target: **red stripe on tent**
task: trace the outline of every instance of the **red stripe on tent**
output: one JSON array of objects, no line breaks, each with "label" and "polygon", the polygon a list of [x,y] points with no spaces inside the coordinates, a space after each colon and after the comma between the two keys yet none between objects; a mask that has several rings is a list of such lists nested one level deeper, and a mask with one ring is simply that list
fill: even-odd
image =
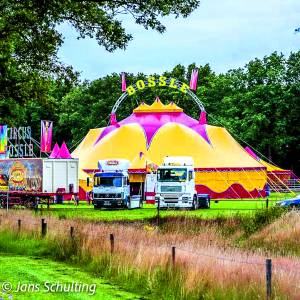
[{"label": "red stripe on tent", "polygon": [[128,169],[129,174],[130,173],[134,173],[132,174],[137,173],[144,173],[142,174],[146,173],[146,169],[142,168],[144,169]]},{"label": "red stripe on tent", "polygon": [[264,167],[247,167],[243,168],[237,167],[229,167],[227,168],[195,168],[193,169],[197,172],[206,171],[218,172],[219,171],[226,171],[230,172],[231,171],[252,171],[265,170],[268,168]]},{"label": "red stripe on tent", "polygon": [[289,170],[285,170],[281,171],[279,170],[275,170],[277,171],[268,171],[268,174],[273,174],[277,175],[278,174],[290,175],[293,173]]},{"label": "red stripe on tent", "polygon": [[238,184],[234,183],[236,184],[231,185],[227,190],[220,193],[216,192],[212,190],[206,186],[202,185],[196,185],[197,194],[198,193],[209,194],[212,199],[229,199],[250,198],[257,198],[266,197],[266,193],[265,190],[259,190],[255,189],[251,191],[247,191],[242,185]]},{"label": "red stripe on tent", "polygon": [[102,170],[96,169],[83,169],[84,172],[89,174],[99,172]]}]

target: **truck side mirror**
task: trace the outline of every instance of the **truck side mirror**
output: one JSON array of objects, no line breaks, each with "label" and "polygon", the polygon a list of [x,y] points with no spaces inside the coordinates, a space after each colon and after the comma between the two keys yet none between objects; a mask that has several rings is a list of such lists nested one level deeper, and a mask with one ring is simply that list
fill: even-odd
[{"label": "truck side mirror", "polygon": [[87,177],[87,184],[88,188],[90,184],[90,179],[91,178]]}]

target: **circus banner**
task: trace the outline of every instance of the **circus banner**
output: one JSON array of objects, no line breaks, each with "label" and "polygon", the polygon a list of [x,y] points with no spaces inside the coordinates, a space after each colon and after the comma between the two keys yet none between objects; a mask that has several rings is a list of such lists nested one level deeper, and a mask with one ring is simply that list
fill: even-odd
[{"label": "circus banner", "polygon": [[193,69],[192,71],[190,83],[190,89],[196,91],[197,89],[198,73],[198,69]]},{"label": "circus banner", "polygon": [[7,146],[7,125],[0,125],[0,154],[6,154]]},{"label": "circus banner", "polygon": [[122,92],[126,92],[126,85],[125,72],[122,72],[121,75],[122,84],[121,85]]},{"label": "circus banner", "polygon": [[52,136],[53,126],[53,121],[43,120],[41,122],[41,140],[40,144],[41,148],[41,152],[51,153]]}]

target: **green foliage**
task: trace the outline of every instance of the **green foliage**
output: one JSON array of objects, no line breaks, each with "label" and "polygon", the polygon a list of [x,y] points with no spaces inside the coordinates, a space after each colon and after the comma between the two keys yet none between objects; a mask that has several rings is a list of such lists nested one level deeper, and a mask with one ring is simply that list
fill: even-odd
[{"label": "green foliage", "polygon": [[257,210],[254,214],[250,215],[245,215],[241,217],[241,221],[240,225],[244,232],[245,236],[248,236],[258,231],[267,225],[271,223],[280,217],[285,213],[286,213],[286,209],[279,207],[272,207],[268,209]]},{"label": "green foliage", "polygon": [[[225,74],[214,74],[209,65],[199,66],[199,78],[197,94],[206,107],[209,124],[226,127],[244,147],[249,144],[264,155],[283,167],[292,169],[299,172],[300,164],[297,154],[300,150],[299,135],[299,127],[300,103],[300,52],[293,53],[287,58],[275,52],[269,56],[251,61],[243,68],[229,71]],[[64,97],[61,102],[61,112],[59,118],[60,133],[73,143],[82,139],[90,128],[107,126],[111,109],[120,95],[120,79],[118,73],[90,82],[85,82],[79,85]],[[182,107],[186,113],[197,119],[200,115],[197,106],[185,95],[178,91],[168,88],[157,87],[150,89],[145,89],[128,98],[119,109],[117,113],[118,120],[125,119],[139,103],[144,102],[151,104],[158,95],[165,104],[172,101]],[[168,77],[174,77],[183,82],[188,82],[195,63],[186,68],[179,64],[171,71],[162,74]],[[141,74],[127,74],[127,85],[131,84],[148,76]]]},{"label": "green foliage", "polygon": [[[59,24],[68,22],[78,33],[78,38],[95,38],[100,45],[110,52],[119,49],[125,49],[128,43],[134,37],[126,32],[119,19],[125,14],[134,19],[136,23],[147,29],[154,29],[161,33],[165,31],[165,27],[161,22],[161,18],[169,15],[187,17],[199,4],[199,0],[131,1],[118,0],[102,1],[71,1],[49,0],[45,1],[33,0],[18,0],[14,1],[6,0],[0,0],[0,9],[1,13],[0,22],[0,123],[12,126],[19,126],[30,122],[35,129],[35,135],[39,133],[38,123],[40,119],[50,119],[56,122],[61,111],[60,102],[62,97],[68,93],[70,88],[77,84],[78,73],[60,61],[57,52],[63,41],[63,37],[59,30]],[[60,143],[63,139],[71,137],[68,134],[72,127],[67,128],[64,127],[54,132]],[[80,119],[80,114],[71,114],[70,119]],[[95,111],[93,117],[99,117],[99,111]],[[67,125],[72,126],[73,121],[67,121]],[[77,132],[73,130],[72,135],[76,136]],[[61,122],[67,119],[63,115]],[[95,105],[96,110],[99,106]],[[102,106],[106,106],[106,102]]]}]

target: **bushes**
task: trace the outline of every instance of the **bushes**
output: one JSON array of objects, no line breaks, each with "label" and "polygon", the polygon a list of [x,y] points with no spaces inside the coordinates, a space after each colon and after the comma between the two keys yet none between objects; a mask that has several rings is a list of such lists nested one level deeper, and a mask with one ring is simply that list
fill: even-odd
[{"label": "bushes", "polygon": [[286,211],[286,209],[278,207],[272,207],[268,209],[262,209],[257,211],[252,215],[246,216],[248,215],[242,216],[240,218],[240,225],[244,232],[245,237],[248,237],[252,234],[258,231],[267,225],[271,223],[282,216]]}]

